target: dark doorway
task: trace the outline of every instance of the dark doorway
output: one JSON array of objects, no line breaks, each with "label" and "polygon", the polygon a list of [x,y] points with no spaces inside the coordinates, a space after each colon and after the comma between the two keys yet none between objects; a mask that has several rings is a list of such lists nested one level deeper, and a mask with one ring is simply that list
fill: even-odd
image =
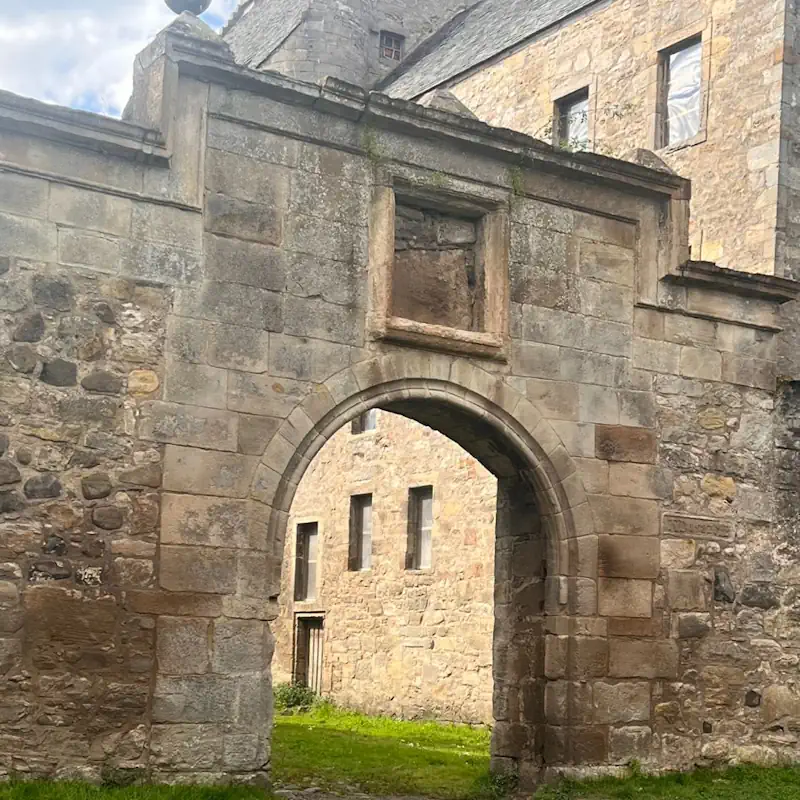
[{"label": "dark doorway", "polygon": [[313,616],[297,615],[294,676],[295,682],[308,687],[317,694],[322,694],[323,663],[324,616]]}]

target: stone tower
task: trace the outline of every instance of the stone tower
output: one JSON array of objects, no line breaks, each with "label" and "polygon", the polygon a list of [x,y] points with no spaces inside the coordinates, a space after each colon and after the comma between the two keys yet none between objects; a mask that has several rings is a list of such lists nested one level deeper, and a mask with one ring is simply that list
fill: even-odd
[{"label": "stone tower", "polygon": [[[278,71],[290,77],[311,82],[330,76],[367,88],[386,75],[422,42],[464,9],[474,4],[477,0],[300,0],[245,0],[229,23],[224,34],[239,63],[255,69]],[[399,47],[381,47],[388,42]]]}]

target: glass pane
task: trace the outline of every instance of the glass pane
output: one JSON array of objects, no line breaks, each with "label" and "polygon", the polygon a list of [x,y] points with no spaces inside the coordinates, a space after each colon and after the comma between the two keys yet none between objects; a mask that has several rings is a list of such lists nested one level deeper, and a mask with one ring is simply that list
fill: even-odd
[{"label": "glass pane", "polygon": [[306,578],[306,599],[312,599],[316,598],[317,584],[318,534],[317,524],[313,524],[308,526],[306,534],[306,561],[307,565]]},{"label": "glass pane", "polygon": [[589,128],[588,124],[589,104],[588,96],[583,96],[564,105],[562,128],[562,144],[576,150],[587,150],[589,143]]},{"label": "glass pane", "polygon": [[418,568],[423,569],[430,568],[432,563],[432,529],[430,527],[421,529],[420,536],[420,547],[418,556],[419,560]]},{"label": "glass pane", "polygon": [[431,529],[433,520],[433,512],[432,508],[433,498],[431,490],[427,490],[423,495],[421,492],[420,503],[420,527]]},{"label": "glass pane", "polygon": [[696,42],[670,55],[667,67],[667,93],[666,144],[670,145],[693,138],[700,131],[702,70],[701,68],[702,42]]},{"label": "glass pane", "polygon": [[361,534],[361,569],[366,570],[371,568],[372,532],[372,496],[364,496],[361,500],[361,518],[360,522]]}]

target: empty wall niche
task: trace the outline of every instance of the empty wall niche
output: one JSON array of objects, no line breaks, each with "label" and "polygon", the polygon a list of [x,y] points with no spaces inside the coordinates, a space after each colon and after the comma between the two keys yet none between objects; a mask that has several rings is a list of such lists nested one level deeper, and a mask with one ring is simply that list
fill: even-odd
[{"label": "empty wall niche", "polygon": [[470,217],[424,207],[398,198],[395,215],[395,252],[392,276],[392,310],[394,315],[415,321],[468,331],[484,331],[484,300],[485,288],[483,252],[477,241],[482,222],[480,217]]}]

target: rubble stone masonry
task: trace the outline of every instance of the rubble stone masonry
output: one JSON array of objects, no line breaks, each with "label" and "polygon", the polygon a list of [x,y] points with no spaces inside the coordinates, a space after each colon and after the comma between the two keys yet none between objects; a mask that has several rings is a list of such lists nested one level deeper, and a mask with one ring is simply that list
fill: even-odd
[{"label": "rubble stone masonry", "polygon": [[[525,787],[548,773],[605,771],[636,758],[649,768],[797,758],[797,575],[793,535],[775,523],[781,503],[790,507],[795,422],[773,443],[773,411],[792,394],[776,390],[777,308],[797,295],[793,282],[689,260],[689,183],[675,175],[592,154],[573,155],[514,132],[331,81],[316,86],[237,66],[224,43],[194,18],[181,17],[139,57],[127,120],[115,121],[0,94],[0,604],[0,774],[100,777],[104,770],[130,767],[157,781],[266,783],[269,776],[274,636],[289,511],[305,470],[336,431],[369,408],[378,407],[430,426],[462,447],[497,478],[492,699],[494,768],[518,771]],[[475,219],[476,323],[463,328],[399,315],[394,280],[398,209],[409,204],[434,215]]]},{"label": "rubble stone masonry", "polygon": [[[492,656],[496,480],[480,463],[443,435],[403,417],[379,410],[376,430],[354,436],[346,425],[320,451],[301,482],[292,507],[283,568],[281,617],[276,621],[275,680],[288,682],[293,678],[294,613],[321,612],[325,618],[323,693],[338,703],[372,713],[488,724],[492,722]],[[434,487],[433,557],[431,570],[406,569],[409,488],[427,485]],[[293,602],[295,539],[293,534],[299,522],[318,521],[321,539],[318,593],[314,601]],[[363,494],[373,494],[372,569],[364,571],[348,570],[350,497]]]}]

